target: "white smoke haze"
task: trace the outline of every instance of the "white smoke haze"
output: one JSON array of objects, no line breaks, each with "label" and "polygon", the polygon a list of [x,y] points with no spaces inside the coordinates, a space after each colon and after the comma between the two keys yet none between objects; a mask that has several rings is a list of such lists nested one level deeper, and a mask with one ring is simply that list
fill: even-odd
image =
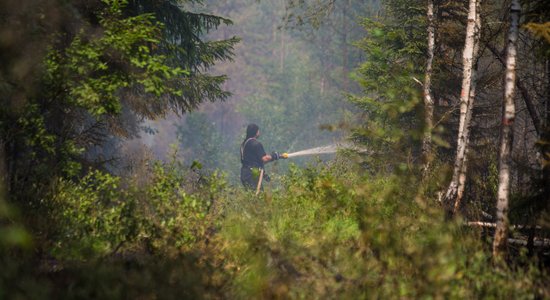
[{"label": "white smoke haze", "polygon": [[[231,19],[235,25],[219,27],[207,37],[212,40],[226,39],[236,35],[243,40],[234,48],[234,61],[219,62],[207,73],[229,76],[223,88],[233,94],[225,102],[204,103],[194,112],[179,116],[173,113],[160,120],[149,121],[144,124],[154,130],[154,134],[142,133],[138,142],[147,146],[156,159],[167,160],[172,144],[178,144],[181,160],[189,164],[196,160],[208,167],[221,169],[236,178],[240,167],[239,150],[248,123],[258,123],[262,134],[260,139],[266,151],[291,152],[327,145],[316,150],[318,154],[335,152],[334,143],[341,143],[347,133],[340,130],[320,130],[321,127],[337,127],[332,125],[342,123],[353,108],[346,101],[341,91],[353,91],[358,88],[347,76],[362,61],[361,52],[350,45],[362,36],[363,30],[354,16],[367,15],[371,4],[357,4],[355,10],[340,8],[340,4],[336,4],[333,11],[318,29],[285,27],[286,6],[284,1],[220,1],[208,0],[196,9]],[[302,164],[310,159],[302,150],[293,156],[302,158],[292,161]],[[353,13],[345,23],[342,13]]]}]

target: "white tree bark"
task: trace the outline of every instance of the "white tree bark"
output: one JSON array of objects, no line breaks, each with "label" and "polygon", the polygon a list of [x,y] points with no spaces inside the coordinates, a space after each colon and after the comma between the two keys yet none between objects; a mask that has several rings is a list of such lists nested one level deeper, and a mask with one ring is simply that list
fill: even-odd
[{"label": "white tree bark", "polygon": [[422,152],[424,159],[423,173],[425,174],[429,171],[432,154],[432,139],[433,121],[434,101],[431,95],[431,83],[433,64],[435,41],[434,7],[434,0],[428,0],[427,9],[427,17],[428,25],[427,29],[428,37],[428,55],[426,65],[425,77],[423,87],[425,112],[424,117],[425,126],[422,144]]},{"label": "white tree bark", "polygon": [[518,0],[512,0],[510,11],[510,26],[507,46],[506,69],[504,87],[503,115],[502,120],[500,142],[499,165],[499,177],[497,207],[496,215],[497,223],[493,245],[493,255],[497,260],[502,258],[507,254],[508,218],[508,208],[510,189],[510,166],[513,135],[513,127],[515,116],[515,107],[514,100],[516,76],[516,67],[517,45],[519,20],[521,7]]},{"label": "white tree bark", "polygon": [[464,154],[458,176],[458,182],[456,198],[454,204],[453,213],[456,214],[459,210],[463,198],[467,176],[468,154],[469,152],[470,128],[476,92],[477,78],[477,74],[479,51],[479,42],[481,34],[480,4],[478,1],[476,8],[475,32],[474,37],[474,44],[472,57],[473,61],[473,67],[471,73],[471,81],[468,104],[464,124],[463,132],[464,150]]},{"label": "white tree bark", "polygon": [[478,2],[477,0],[470,0],[469,2],[468,21],[466,31],[465,44],[463,52],[463,76],[460,100],[460,115],[458,132],[457,147],[452,179],[447,190],[444,203],[448,210],[452,204],[456,202],[456,198],[458,193],[459,178],[465,158],[467,146],[466,145],[466,138],[464,134],[464,128],[469,126],[469,120],[467,120],[470,105],[470,101],[474,101],[470,97],[472,78],[472,68],[474,60],[475,37],[476,33],[476,22]]}]

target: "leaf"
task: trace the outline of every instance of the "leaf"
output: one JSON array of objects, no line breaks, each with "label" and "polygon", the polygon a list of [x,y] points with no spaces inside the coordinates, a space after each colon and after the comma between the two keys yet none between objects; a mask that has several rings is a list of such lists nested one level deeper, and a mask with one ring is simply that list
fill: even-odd
[{"label": "leaf", "polygon": [[191,163],[190,169],[195,170],[200,170],[204,167],[203,166],[199,161],[195,160]]}]

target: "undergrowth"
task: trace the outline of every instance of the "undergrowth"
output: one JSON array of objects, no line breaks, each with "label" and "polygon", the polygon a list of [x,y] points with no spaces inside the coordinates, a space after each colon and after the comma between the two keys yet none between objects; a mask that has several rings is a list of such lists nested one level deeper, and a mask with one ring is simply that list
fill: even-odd
[{"label": "undergrowth", "polygon": [[[382,298],[470,298],[521,299],[548,298],[547,275],[542,269],[520,257],[508,267],[494,266],[479,232],[463,226],[460,220],[446,221],[438,202],[424,195],[423,186],[414,176],[361,174],[351,167],[338,164],[299,168],[291,165],[287,174],[272,177],[280,184],[266,187],[260,195],[227,185],[220,173],[202,176],[174,161],[166,164],[156,163],[147,172],[150,176],[122,178],[95,171],[77,182],[60,179],[43,201],[51,201],[49,216],[56,226],[47,230],[47,235],[30,247],[1,244],[3,271],[0,283],[0,298],[92,298],[109,299],[132,298],[152,299],[217,298],[251,299],[258,298],[337,298],[341,299]],[[38,249],[42,252],[41,256],[31,255]]]},{"label": "undergrowth", "polygon": [[510,298],[527,299],[550,296],[543,283],[546,275],[531,264],[512,269],[492,266],[490,255],[476,231],[463,227],[460,220],[446,222],[441,208],[435,201],[421,197],[419,184],[411,177],[390,175],[384,176],[363,176],[350,180],[350,176],[336,177],[333,168],[302,169],[291,168],[282,188],[257,198],[245,194],[227,204],[227,214],[222,223],[219,239],[227,253],[228,264],[232,266],[230,293],[235,298],[390,298],[478,298],[485,297],[501,299]]}]

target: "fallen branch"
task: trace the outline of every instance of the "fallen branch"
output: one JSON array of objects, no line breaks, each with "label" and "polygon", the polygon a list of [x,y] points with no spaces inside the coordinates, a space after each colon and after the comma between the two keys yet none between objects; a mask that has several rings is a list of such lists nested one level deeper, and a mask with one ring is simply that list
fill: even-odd
[{"label": "fallen branch", "polygon": [[[536,238],[536,236],[533,240],[533,246],[538,247],[546,248],[550,248],[550,239],[542,238]],[[483,227],[496,228],[496,223],[485,222],[475,221],[467,222],[466,221],[466,225],[471,226],[478,226]],[[529,242],[528,239],[508,238],[507,240],[509,244],[514,245],[524,246],[528,246]],[[510,228],[515,229],[535,229],[540,230],[543,228],[540,226],[534,226],[536,227],[525,225],[511,225]]]},{"label": "fallen branch", "polygon": [[493,216],[482,210],[481,209],[481,214],[485,217],[490,219],[494,219]]},{"label": "fallen branch", "polygon": [[[533,246],[543,248],[550,248],[550,239],[538,238],[533,238]],[[474,221],[470,222],[466,222],[466,225],[471,226],[487,227],[492,228],[496,228],[498,224],[494,223]],[[527,247],[529,243],[528,239],[508,238],[508,244]],[[511,225],[510,228],[517,229],[532,229],[532,226],[522,225]],[[539,226],[535,226],[534,229],[543,229]]]},{"label": "fallen branch", "polygon": [[[550,248],[550,239],[545,239],[535,238],[533,242],[533,246],[537,247]],[[515,245],[526,246],[528,245],[528,241],[526,240],[520,239],[508,238],[508,243],[511,244]]]},{"label": "fallen branch", "polygon": [[[496,228],[496,223],[485,222],[475,221],[465,223],[469,226],[476,226],[485,227]],[[510,228],[515,229],[531,229],[534,227],[527,225],[511,225]],[[537,226],[535,226],[535,229],[541,230],[542,228],[543,227]]]}]

